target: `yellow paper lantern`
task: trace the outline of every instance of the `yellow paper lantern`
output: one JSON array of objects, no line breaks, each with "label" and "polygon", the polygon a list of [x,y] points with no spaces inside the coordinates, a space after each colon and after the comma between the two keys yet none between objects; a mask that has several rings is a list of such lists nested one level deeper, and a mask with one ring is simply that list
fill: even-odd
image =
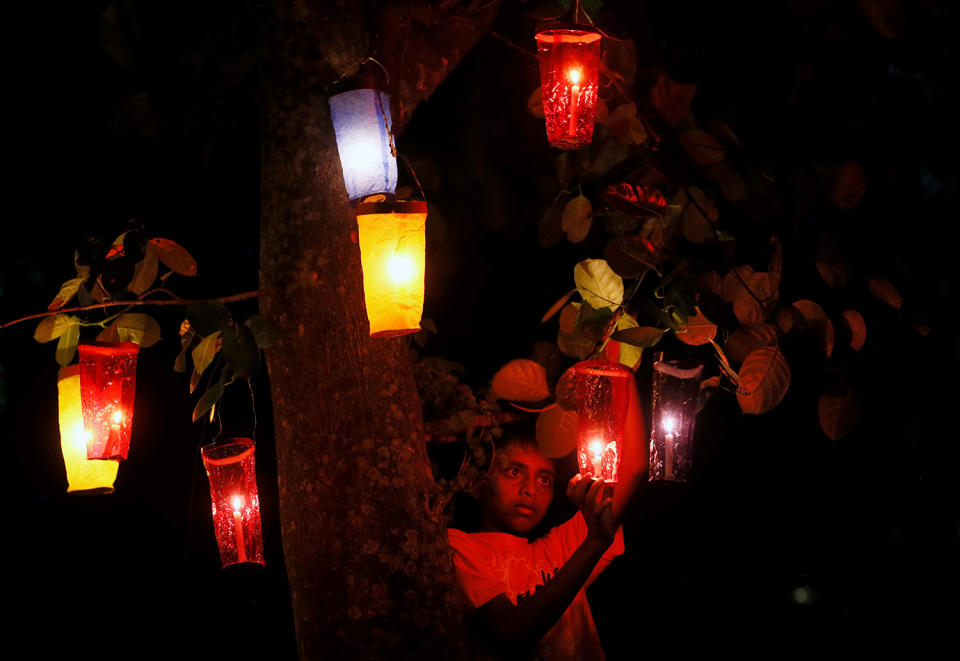
[{"label": "yellow paper lantern", "polygon": [[357,207],[357,215],[366,307],[372,337],[398,336],[419,331],[423,305],[425,262],[425,227],[428,206],[422,201],[360,203]]},{"label": "yellow paper lantern", "polygon": [[68,487],[67,492],[88,492],[111,493],[114,489],[113,485],[118,472],[118,462],[109,460],[95,460],[87,459],[87,444],[89,433],[85,430],[81,400],[80,365],[73,365],[61,369],[58,374],[59,412],[59,422],[61,438],[61,447],[67,473]]}]

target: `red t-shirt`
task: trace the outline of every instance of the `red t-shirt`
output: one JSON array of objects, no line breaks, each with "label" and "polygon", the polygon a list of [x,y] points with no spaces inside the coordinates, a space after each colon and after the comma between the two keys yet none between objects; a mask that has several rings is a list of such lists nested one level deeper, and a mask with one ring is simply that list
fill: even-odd
[{"label": "red t-shirt", "polygon": [[[554,528],[543,537],[533,542],[508,533],[492,532],[468,533],[455,529],[448,529],[460,596],[468,617],[478,608],[503,593],[516,606],[518,597],[532,594],[554,576],[586,538],[587,528],[582,514],[578,513],[567,522]],[[614,542],[602,557],[584,586],[558,621],[539,642],[536,649],[536,659],[593,661],[605,658],[584,591],[613,559],[624,552],[622,529],[618,529]]]}]

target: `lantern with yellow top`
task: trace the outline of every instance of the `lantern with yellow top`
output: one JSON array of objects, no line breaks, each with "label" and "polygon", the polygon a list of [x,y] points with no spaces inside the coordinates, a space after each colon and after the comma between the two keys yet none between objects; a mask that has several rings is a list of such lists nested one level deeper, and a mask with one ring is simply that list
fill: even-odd
[{"label": "lantern with yellow top", "polygon": [[366,306],[371,336],[378,337],[398,336],[419,331],[423,306],[425,267],[425,229],[428,205],[423,201],[380,201],[358,203],[356,210]]},{"label": "lantern with yellow top", "polygon": [[61,369],[58,374],[59,421],[61,440],[61,448],[65,465],[68,484],[67,493],[112,493],[114,489],[114,482],[117,477],[119,462],[110,460],[96,460],[87,458],[87,444],[90,434],[85,429],[81,398],[80,365],[73,365]]}]

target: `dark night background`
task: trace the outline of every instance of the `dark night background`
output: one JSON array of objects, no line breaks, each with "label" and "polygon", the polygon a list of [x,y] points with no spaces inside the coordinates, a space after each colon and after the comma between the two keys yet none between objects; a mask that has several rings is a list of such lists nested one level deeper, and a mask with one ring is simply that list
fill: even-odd
[{"label": "dark night background", "polygon": [[[699,119],[721,118],[746,146],[735,165],[748,169],[761,164],[787,179],[794,169],[857,159],[867,172],[867,194],[857,210],[793,209],[766,228],[744,227],[731,211],[732,230],[785,236],[787,274],[780,300],[811,298],[829,308],[858,307],[869,332],[854,373],[864,417],[854,435],[832,442],[820,430],[814,409],[825,372],[802,367],[821,358],[795,350],[792,387],[781,405],[763,416],[742,416],[731,394],[715,395],[697,421],[697,478],[684,490],[649,490],[626,519],[628,552],[590,591],[597,626],[611,659],[633,658],[649,650],[704,648],[781,652],[832,638],[877,645],[892,636],[936,641],[956,626],[960,533],[953,406],[960,344],[953,327],[957,201],[956,6],[931,0],[905,3],[905,30],[896,40],[879,37],[851,0],[795,0],[759,3],[647,3],[605,3],[639,48],[638,96],[657,65],[701,83],[693,109]],[[72,251],[85,236],[114,237],[136,216],[152,235],[175,239],[197,257],[199,276],[170,281],[184,298],[215,297],[256,289],[259,221],[259,26],[265,9],[252,2],[127,2],[20,7],[8,23],[8,166],[0,290],[0,322],[42,311],[72,271]],[[10,631],[42,659],[55,649],[99,647],[130,657],[172,651],[193,656],[293,658],[295,645],[280,543],[268,377],[262,371],[255,381],[259,477],[267,567],[220,570],[198,447],[218,433],[212,425],[191,424],[187,377],[169,369],[178,350],[176,308],[155,309],[166,340],[140,354],[133,447],[110,497],[68,497],[59,446],[54,347],[33,342],[34,321],[0,331],[0,378],[6,519],[0,544]],[[480,390],[503,362],[530,355],[534,341],[555,339],[556,325],[538,323],[547,306],[572,287],[572,267],[579,259],[602,256],[602,242],[539,247],[536,227],[557,186],[542,123],[526,110],[527,97],[538,84],[537,62],[488,34],[418,112],[398,144],[417,170],[429,200],[426,316],[440,328],[425,350],[465,364],[464,380]],[[905,297],[900,313],[852,285],[840,292],[825,287],[814,269],[812,235],[827,224],[839,229],[857,273],[889,279]],[[532,51],[532,22],[523,16],[529,4],[507,2],[494,26],[498,33]],[[251,434],[249,392],[234,385],[223,406],[224,433]],[[639,373],[642,395],[649,382],[649,352]],[[934,329],[925,337],[911,327],[918,319]],[[255,313],[254,303],[234,307],[241,316]]]}]

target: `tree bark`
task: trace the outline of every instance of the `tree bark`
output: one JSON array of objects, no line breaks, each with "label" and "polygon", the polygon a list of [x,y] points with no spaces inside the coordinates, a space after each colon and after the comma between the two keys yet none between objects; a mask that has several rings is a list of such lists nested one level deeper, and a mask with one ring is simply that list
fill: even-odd
[{"label": "tree bark", "polygon": [[[430,473],[424,442],[424,431],[406,338],[372,339],[368,334],[355,218],[346,195],[324,85],[354,70],[367,55],[378,55],[392,72],[395,127],[404,126],[418,103],[435,89],[493,19],[495,4],[445,27],[444,12],[464,11],[467,3],[441,2],[382,3],[390,8],[378,13],[376,3],[323,3],[317,8],[296,0],[277,0],[269,29],[261,189],[261,310],[280,331],[284,340],[267,352],[274,411],[283,544],[301,658],[461,658],[465,655],[460,614],[444,526],[430,515],[437,488]],[[429,42],[429,52],[409,52]]]}]

